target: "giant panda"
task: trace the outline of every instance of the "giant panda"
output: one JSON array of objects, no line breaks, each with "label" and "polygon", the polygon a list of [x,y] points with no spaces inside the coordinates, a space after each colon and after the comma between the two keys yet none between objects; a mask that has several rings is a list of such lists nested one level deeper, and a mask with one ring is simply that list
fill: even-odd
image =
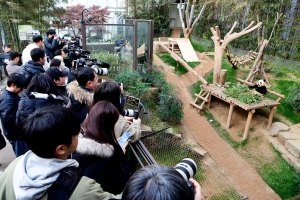
[{"label": "giant panda", "polygon": [[266,95],[267,91],[267,89],[265,85],[265,81],[262,79],[258,80],[253,86],[249,86],[249,89],[254,89],[258,92],[263,95]]}]

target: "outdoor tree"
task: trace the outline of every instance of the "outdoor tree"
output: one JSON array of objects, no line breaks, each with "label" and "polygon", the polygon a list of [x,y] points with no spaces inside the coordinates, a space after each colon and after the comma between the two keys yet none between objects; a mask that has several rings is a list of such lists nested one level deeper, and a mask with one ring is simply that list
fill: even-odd
[{"label": "outdoor tree", "polygon": [[[81,29],[82,12],[85,7],[84,5],[78,4],[77,5],[71,6],[67,6],[66,9],[66,14],[62,15],[61,18],[64,23],[64,27],[68,27],[72,29],[74,35],[78,35]],[[108,21],[109,17],[109,12],[107,7],[101,8],[100,6],[94,5],[88,8],[87,8],[90,12],[93,17],[93,18],[92,22],[90,22],[86,20],[86,24],[92,23],[94,24],[102,24]],[[86,11],[83,13],[84,19],[86,19],[88,14],[90,14]]]},{"label": "outdoor tree", "polygon": [[200,11],[198,15],[193,22],[195,11],[196,4],[196,0],[193,0],[191,7],[190,9],[190,0],[188,0],[186,5],[185,12],[185,21],[187,22],[184,22],[182,8],[182,0],[180,0],[180,2],[178,8],[179,15],[182,26],[182,29],[184,34],[184,38],[189,38],[195,26],[201,17],[205,9],[207,4],[211,2],[211,1],[206,0]]},{"label": "outdoor tree", "polygon": [[215,53],[214,60],[214,69],[213,82],[214,84],[218,83],[220,76],[221,69],[222,65],[222,61],[225,49],[230,42],[238,38],[255,30],[259,28],[262,24],[262,22],[258,22],[258,24],[254,26],[253,27],[254,21],[252,21],[248,27],[237,33],[233,31],[237,24],[237,22],[234,23],[229,32],[225,35],[224,39],[221,39],[220,30],[218,26],[210,28],[211,32],[212,32],[213,36],[211,37],[214,43],[215,48],[214,49],[214,55]]},{"label": "outdoor tree", "polygon": [[[28,1],[20,0],[9,1],[0,0],[0,11],[1,9],[0,16],[1,28],[5,34],[5,39],[6,43],[11,43],[14,50],[21,50],[22,48],[18,33],[18,25],[32,25],[33,28],[38,30],[42,33],[46,31],[50,26],[50,22],[52,18],[56,13],[60,13],[65,11],[59,7],[55,7],[59,0],[49,0],[45,1],[27,0]],[[66,0],[62,0],[61,3],[66,3]]]}]

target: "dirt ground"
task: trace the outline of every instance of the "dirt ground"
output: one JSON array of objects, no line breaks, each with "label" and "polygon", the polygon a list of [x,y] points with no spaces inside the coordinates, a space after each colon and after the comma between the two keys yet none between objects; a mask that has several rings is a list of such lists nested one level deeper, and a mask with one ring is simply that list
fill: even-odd
[{"label": "dirt ground", "polygon": [[[177,86],[178,97],[181,99],[184,104],[184,118],[182,121],[181,129],[186,137],[195,141],[203,148],[207,151],[209,156],[213,160],[207,163],[212,165],[216,165],[223,173],[225,177],[244,197],[248,197],[250,199],[270,200],[281,199],[262,179],[249,163],[244,159],[226,142],[215,131],[205,117],[200,115],[195,108],[192,108],[189,103],[193,100],[189,92],[189,87],[199,80],[190,72],[187,73],[179,77],[175,74],[164,69],[168,82],[172,83]],[[244,130],[247,117],[247,112],[238,108],[235,108],[230,129],[226,129],[234,140],[238,141],[242,141],[242,134]],[[210,111],[217,120],[225,127],[229,109],[229,105],[225,103],[213,99]],[[267,122],[267,118],[260,116],[255,113],[250,126],[249,139],[253,138],[263,136]],[[198,53],[197,55],[202,63],[193,69],[202,76],[213,68],[213,62],[210,58]],[[154,54],[154,61],[156,65],[164,67],[166,69],[170,67],[165,64]],[[270,146],[267,140],[262,139],[260,141],[268,145],[260,144],[257,150],[259,151],[269,151],[269,149],[260,149],[266,146]]]}]

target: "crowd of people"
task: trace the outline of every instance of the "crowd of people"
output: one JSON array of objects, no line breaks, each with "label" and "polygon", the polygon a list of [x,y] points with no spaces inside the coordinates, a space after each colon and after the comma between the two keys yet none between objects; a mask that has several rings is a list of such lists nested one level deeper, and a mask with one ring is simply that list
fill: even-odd
[{"label": "crowd of people", "polygon": [[[3,134],[12,146],[17,158],[12,162],[0,176],[0,199],[18,199],[22,200],[33,199],[126,199],[134,200],[151,199],[161,200],[166,199],[178,200],[183,199],[202,199],[201,186],[193,179],[188,180],[193,184],[192,190],[180,174],[172,168],[163,166],[149,166],[137,171],[132,167],[133,157],[127,143],[137,141],[141,135],[141,119],[136,119],[124,116],[124,95],[123,85],[112,81],[106,81],[99,84],[98,76],[93,68],[87,67],[81,67],[74,73],[70,71],[71,64],[68,59],[68,48],[58,45],[57,38],[54,29],[49,29],[45,40],[40,36],[33,36],[33,43],[28,45],[22,53],[6,51],[8,55],[3,55],[7,79],[7,86],[3,91],[0,97],[0,117]],[[124,146],[120,146],[118,141],[126,131],[131,136]],[[19,64],[22,59],[24,64]]]}]

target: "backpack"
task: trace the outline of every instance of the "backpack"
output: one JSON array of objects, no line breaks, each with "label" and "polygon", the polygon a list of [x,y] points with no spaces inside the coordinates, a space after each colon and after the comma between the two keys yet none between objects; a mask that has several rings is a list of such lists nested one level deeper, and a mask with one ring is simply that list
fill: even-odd
[{"label": "backpack", "polygon": [[54,183],[52,184],[48,190],[48,200],[58,200],[56,199],[63,200],[67,200],[70,198],[78,184],[82,177],[81,172],[80,174],[80,169],[75,167],[68,167],[63,169],[58,177]]}]

